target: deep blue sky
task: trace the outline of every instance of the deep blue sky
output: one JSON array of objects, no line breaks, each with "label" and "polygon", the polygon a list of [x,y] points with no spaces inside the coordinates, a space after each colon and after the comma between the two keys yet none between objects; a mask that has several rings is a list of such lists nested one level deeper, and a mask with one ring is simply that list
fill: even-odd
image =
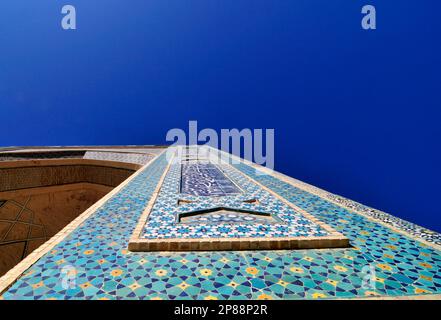
[{"label": "deep blue sky", "polygon": [[[0,5],[0,146],[23,145],[154,144],[164,144],[166,131],[171,128],[186,128],[189,120],[198,120],[200,127],[220,128],[275,128],[276,169],[297,178],[441,232],[439,201],[441,188],[440,118],[441,114],[441,36],[440,1],[268,0],[153,0],[1,0]],[[377,9],[377,31],[361,30],[361,6],[374,3]],[[72,3],[77,9],[77,31],[61,30],[61,6]]]}]

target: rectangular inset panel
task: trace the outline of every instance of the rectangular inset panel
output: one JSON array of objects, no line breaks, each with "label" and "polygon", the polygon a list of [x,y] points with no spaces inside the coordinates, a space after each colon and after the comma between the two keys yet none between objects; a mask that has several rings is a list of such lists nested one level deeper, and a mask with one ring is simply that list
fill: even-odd
[{"label": "rectangular inset panel", "polygon": [[[242,173],[227,163],[214,163],[207,160],[187,161],[179,158],[180,162],[170,161],[170,165],[155,189],[156,196],[148,205],[141,216],[129,242],[129,251],[169,251],[244,250],[299,249],[316,248],[340,248],[349,246],[349,239],[301,209],[277,196],[269,189],[265,188],[247,175]],[[218,195],[229,195],[224,197]]]},{"label": "rectangular inset panel", "polygon": [[181,193],[197,196],[225,196],[231,194],[237,194],[241,192],[237,186],[229,179],[225,175],[221,170],[212,163],[194,162],[183,163],[181,169]]}]

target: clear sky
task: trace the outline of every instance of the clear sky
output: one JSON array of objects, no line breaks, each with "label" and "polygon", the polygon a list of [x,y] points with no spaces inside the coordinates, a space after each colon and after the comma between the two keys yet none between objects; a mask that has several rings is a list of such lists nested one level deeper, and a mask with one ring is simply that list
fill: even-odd
[{"label": "clear sky", "polygon": [[[441,125],[441,36],[440,1],[379,0],[186,0],[1,0],[0,5],[0,146],[22,145],[157,144],[164,144],[166,132],[172,128],[187,128],[189,120],[197,120],[200,128],[275,128],[276,170],[441,232],[440,206],[441,176]],[[373,3],[377,9],[377,31],[366,31],[361,28],[361,6]],[[71,4],[77,8],[77,31],[61,29],[61,6]]]}]

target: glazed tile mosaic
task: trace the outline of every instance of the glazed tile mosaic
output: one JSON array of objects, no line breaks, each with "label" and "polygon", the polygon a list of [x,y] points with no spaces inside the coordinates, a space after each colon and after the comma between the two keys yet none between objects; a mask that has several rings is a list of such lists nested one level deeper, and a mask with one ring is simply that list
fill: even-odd
[{"label": "glazed tile mosaic", "polygon": [[181,166],[181,193],[197,196],[225,196],[231,194],[238,194],[240,191],[231,180],[226,177],[216,166],[210,163],[194,162],[184,162]]},{"label": "glazed tile mosaic", "polygon": [[[222,167],[228,177],[242,188],[243,182],[241,176],[246,175],[290,202],[341,232],[350,239],[351,248],[335,249],[180,252],[131,252],[127,250],[128,242],[142,213],[154,195],[154,191],[167,169],[167,162],[163,153],[151,162],[121,190],[101,206],[78,227],[31,266],[2,294],[1,299],[304,299],[356,298],[370,296],[388,297],[441,294],[441,252],[436,246],[426,244],[403,229],[398,230],[373,217],[368,217],[319,193],[272,175],[259,174],[255,167],[245,163],[231,164],[235,169]],[[171,167],[157,201],[174,209],[181,196],[176,186],[180,176],[180,166]],[[160,198],[169,192],[173,195],[173,202]],[[191,203],[184,203],[178,211],[184,211],[191,207]],[[239,206],[239,199],[247,199],[246,193],[234,197]],[[253,185],[254,191],[265,198],[264,192]],[[188,201],[195,200],[196,196],[187,196]],[[240,206],[253,206],[250,202]]]},{"label": "glazed tile mosaic", "polygon": [[[225,164],[195,163],[182,165],[179,161],[170,166],[159,193],[145,224],[140,239],[161,239],[176,238],[180,239],[193,238],[241,238],[284,237],[321,237],[330,234],[325,230],[296,211],[252,181],[245,175]],[[239,211],[246,212],[246,215],[241,215],[241,220],[252,219],[254,223],[245,225],[231,219],[227,221],[228,215],[217,212],[217,215],[209,215],[211,222],[205,221],[207,209],[214,212],[226,210],[231,211]],[[181,217],[193,216],[192,224],[181,223]],[[275,217],[271,220],[254,217],[259,214]],[[178,193],[179,185],[185,185],[185,193]],[[213,223],[216,216],[221,216],[217,223]],[[233,193],[225,192],[226,189],[230,190],[235,189]],[[257,198],[257,202],[248,201]],[[212,181],[216,181],[214,189]],[[239,188],[243,191],[239,193]],[[194,192],[189,191],[199,189]],[[236,212],[236,217],[240,216]]]},{"label": "glazed tile mosaic", "polygon": [[179,222],[184,223],[200,224],[201,223],[211,223],[215,224],[226,223],[232,224],[239,223],[245,224],[256,223],[262,224],[273,223],[282,223],[281,219],[276,219],[269,214],[268,215],[249,212],[241,212],[225,210],[221,210],[210,213],[200,214],[191,215],[186,217],[182,217]]},{"label": "glazed tile mosaic", "polygon": [[91,151],[86,151],[86,152],[83,158],[85,159],[104,160],[121,162],[132,163],[143,165],[149,162],[154,156],[153,154],[139,153],[131,153],[113,152]]},{"label": "glazed tile mosaic", "polygon": [[49,149],[34,149],[14,150],[0,153],[0,161],[32,160],[55,159],[83,159],[100,160],[122,162],[143,165],[147,163],[157,155],[158,149],[150,148],[152,149],[127,149],[93,150],[60,150],[47,148]]},{"label": "glazed tile mosaic", "polygon": [[278,174],[281,176],[289,179],[290,182],[302,189],[327,199],[338,205],[365,215],[389,225],[397,229],[402,230],[411,235],[422,239],[427,242],[441,245],[441,234],[410,222],[396,217],[392,215],[370,207],[364,205],[336,194],[331,193],[308,184],[290,177],[288,177],[282,174]]}]

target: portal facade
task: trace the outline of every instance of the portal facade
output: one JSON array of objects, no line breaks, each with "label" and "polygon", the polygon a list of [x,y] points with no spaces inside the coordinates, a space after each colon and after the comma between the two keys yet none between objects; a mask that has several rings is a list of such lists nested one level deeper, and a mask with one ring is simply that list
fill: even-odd
[{"label": "portal facade", "polygon": [[[168,148],[141,146],[137,147],[53,148],[3,150],[0,154],[0,220],[2,239],[0,243],[2,264],[8,270],[0,280],[1,299],[301,299],[429,297],[441,298],[441,236],[437,233],[278,173],[216,150],[208,155],[196,146]],[[31,207],[32,199],[40,199]]]}]

